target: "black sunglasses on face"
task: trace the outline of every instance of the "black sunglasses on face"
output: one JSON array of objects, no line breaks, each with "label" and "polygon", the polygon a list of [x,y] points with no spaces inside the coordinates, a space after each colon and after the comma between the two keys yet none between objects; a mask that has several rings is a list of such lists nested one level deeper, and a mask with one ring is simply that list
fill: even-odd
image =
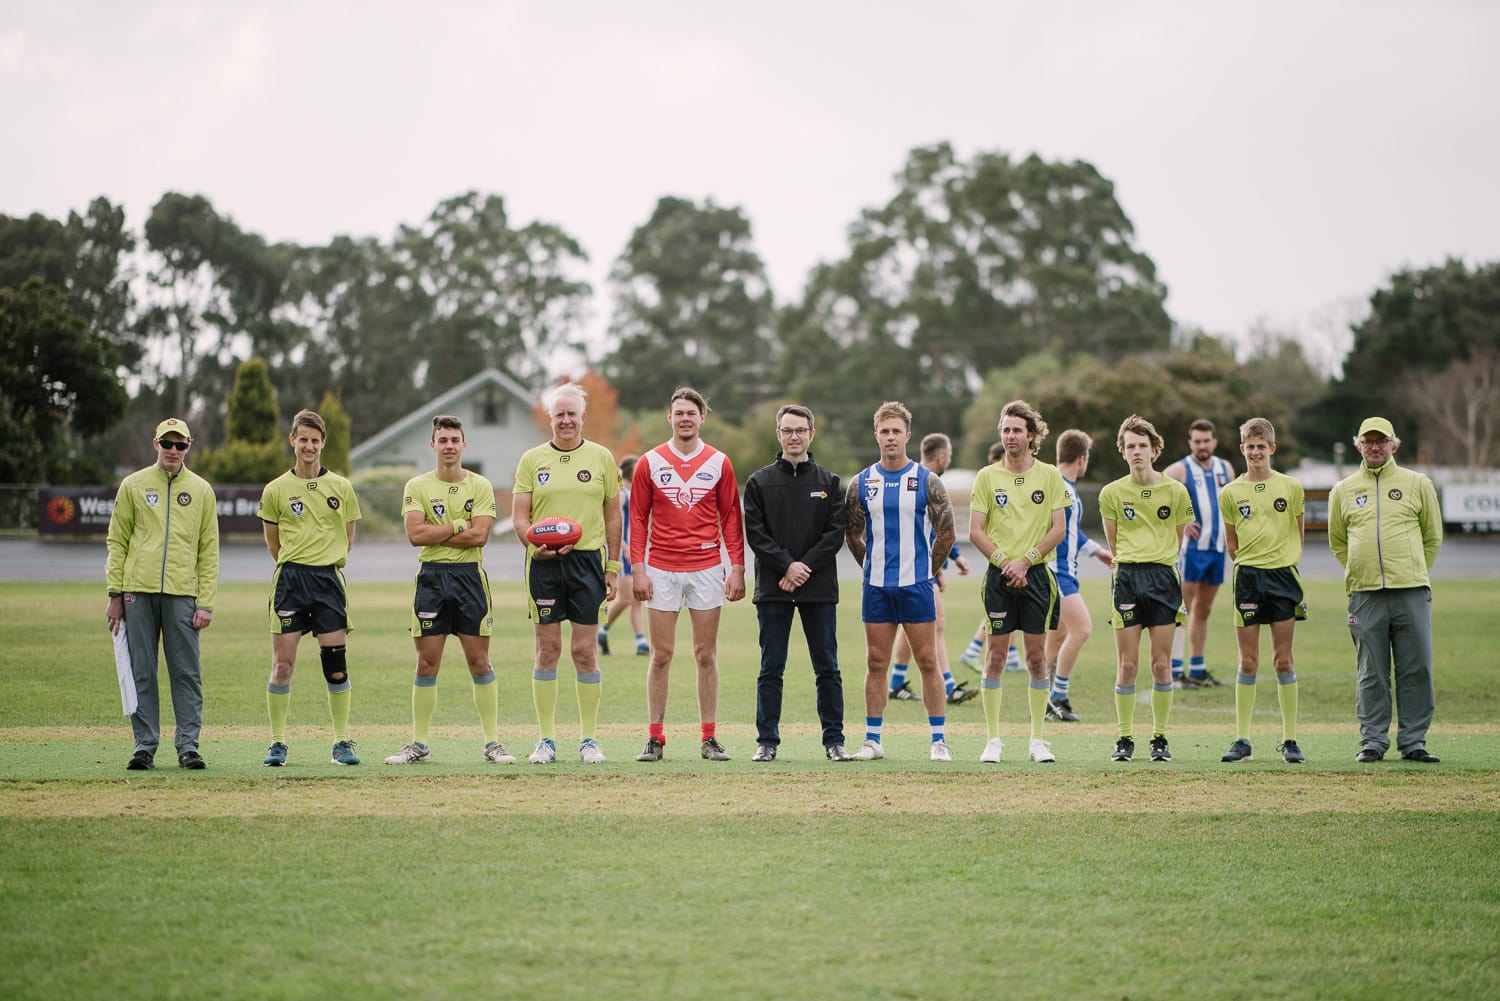
[{"label": "black sunglasses on face", "polygon": [[186,441],[174,441],[163,439],[159,439],[157,443],[164,449],[181,451],[185,451],[189,448],[191,443]]}]

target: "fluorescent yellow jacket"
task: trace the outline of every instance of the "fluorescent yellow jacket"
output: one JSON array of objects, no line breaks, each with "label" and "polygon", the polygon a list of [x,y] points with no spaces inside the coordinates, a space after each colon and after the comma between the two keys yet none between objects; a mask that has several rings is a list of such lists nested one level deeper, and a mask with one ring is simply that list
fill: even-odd
[{"label": "fluorescent yellow jacket", "polygon": [[210,483],[187,468],[171,478],[158,463],[125,477],[118,490],[107,536],[107,587],[110,592],[156,593],[196,597],[196,607],[212,611],[218,585],[219,543],[216,498]]},{"label": "fluorescent yellow jacket", "polygon": [[1374,471],[1363,466],[1335,486],[1329,496],[1329,545],[1344,569],[1346,592],[1429,586],[1429,573],[1442,539],[1442,520],[1434,485],[1426,475],[1400,468],[1393,458]]}]

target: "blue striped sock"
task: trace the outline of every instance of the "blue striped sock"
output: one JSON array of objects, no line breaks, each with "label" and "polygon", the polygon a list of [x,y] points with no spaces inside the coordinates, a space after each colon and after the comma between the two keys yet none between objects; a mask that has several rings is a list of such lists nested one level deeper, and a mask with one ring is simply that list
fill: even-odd
[{"label": "blue striped sock", "polygon": [[1173,657],[1171,661],[1171,675],[1175,678],[1180,678],[1183,674],[1184,663],[1182,659]]},{"label": "blue striped sock", "polygon": [[1058,675],[1054,675],[1051,688],[1050,699],[1053,701],[1060,701],[1067,700],[1069,696],[1070,678]]},{"label": "blue striped sock", "polygon": [[957,685],[951,672],[945,670],[943,676],[946,695],[951,695],[957,687]]},{"label": "blue striped sock", "polygon": [[1195,656],[1190,658],[1189,663],[1189,676],[1193,678],[1202,678],[1207,675],[1206,662],[1206,658],[1202,656]]},{"label": "blue striped sock", "polygon": [[890,682],[890,691],[894,693],[900,689],[906,682],[909,668],[908,664],[902,663],[894,663],[892,667]]},{"label": "blue striped sock", "polygon": [[944,741],[944,734],[945,716],[929,716],[929,723],[931,730],[931,740],[933,743]]},{"label": "blue striped sock", "polygon": [[874,717],[866,716],[866,728],[865,739],[879,743],[881,739],[881,733],[883,722],[883,717]]}]

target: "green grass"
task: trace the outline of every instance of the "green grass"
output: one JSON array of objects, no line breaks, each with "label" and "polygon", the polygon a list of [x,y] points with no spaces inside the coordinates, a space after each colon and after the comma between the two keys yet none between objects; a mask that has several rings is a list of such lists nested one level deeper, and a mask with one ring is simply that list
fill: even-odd
[{"label": "green grass", "polygon": [[[554,768],[484,766],[463,663],[455,645],[440,684],[434,764],[398,770],[377,763],[408,738],[411,659],[405,585],[354,585],[354,733],[368,764],[353,770],[330,765],[323,685],[310,640],[293,687],[290,766],[265,770],[263,588],[229,585],[205,642],[207,772],[124,773],[131,737],[120,712],[97,586],[0,584],[0,838],[0,997],[495,998],[1031,997],[1336,998],[1500,995],[1493,943],[1500,932],[1500,709],[1492,679],[1500,582],[1444,582],[1435,588],[1438,712],[1431,742],[1443,765],[1354,765],[1353,658],[1336,581],[1309,584],[1314,619],[1297,630],[1305,768],[1275,760],[1279,718],[1269,677],[1260,686],[1254,763],[1230,768],[1217,762],[1233,733],[1232,688],[1177,693],[1171,765],[1110,765],[1112,650],[1101,616],[1102,580],[1084,583],[1097,628],[1075,676],[1073,701],[1086,722],[1048,728],[1060,763],[1047,769],[1024,761],[1025,705],[1018,676],[1005,677],[1005,762],[981,768],[982,714],[977,701],[950,711],[954,765],[931,765],[920,706],[891,704],[887,761],[834,767],[820,755],[810,672],[793,643],[781,761],[751,766],[757,645],[751,606],[730,606],[722,629],[720,732],[736,760],[714,767],[698,759],[691,671],[680,670],[669,711],[669,759],[656,767],[630,761],[644,735],[644,657],[606,657],[602,739],[610,764],[585,769],[569,751],[576,721],[567,684],[559,706],[562,759]],[[502,738],[523,753],[535,738],[529,691],[530,638],[520,591],[502,586],[492,651],[502,690]],[[864,649],[855,604],[846,598],[840,633],[850,737],[858,740]],[[949,647],[956,659],[979,608],[973,580],[951,588]],[[1222,594],[1210,643],[1210,667],[1232,676],[1234,642]]]}]

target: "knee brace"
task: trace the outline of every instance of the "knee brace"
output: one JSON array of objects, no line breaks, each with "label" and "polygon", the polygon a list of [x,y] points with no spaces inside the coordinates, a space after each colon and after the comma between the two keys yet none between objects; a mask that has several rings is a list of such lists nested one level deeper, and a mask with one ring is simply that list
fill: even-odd
[{"label": "knee brace", "polygon": [[331,685],[340,685],[348,682],[346,660],[346,646],[338,646],[320,647],[321,668],[326,681]]}]

